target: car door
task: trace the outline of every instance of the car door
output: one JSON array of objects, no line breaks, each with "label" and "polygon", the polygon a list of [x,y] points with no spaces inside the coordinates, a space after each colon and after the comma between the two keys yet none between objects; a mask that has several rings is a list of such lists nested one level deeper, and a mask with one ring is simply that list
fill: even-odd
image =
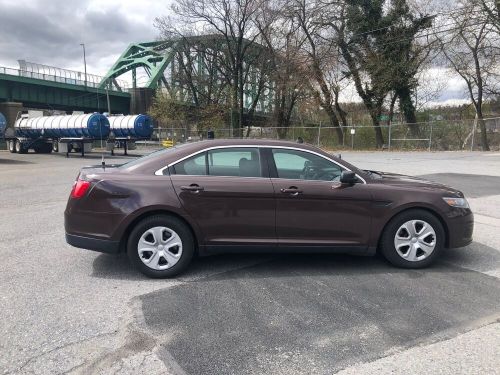
[{"label": "car door", "polygon": [[361,181],[353,185],[340,184],[340,175],[345,168],[319,154],[302,150],[282,148],[273,148],[265,151],[271,166],[271,179],[274,186],[277,205],[276,210],[276,230],[280,246],[295,246],[306,245],[347,247],[356,246],[366,246],[369,242],[371,222],[371,196],[368,185]]},{"label": "car door", "polygon": [[169,168],[172,184],[184,208],[197,222],[204,236],[203,242],[207,245],[261,245],[277,244],[275,229],[275,210],[274,189],[268,175],[267,163],[263,169],[259,148],[255,147],[226,147],[212,149],[199,153],[175,164]]}]

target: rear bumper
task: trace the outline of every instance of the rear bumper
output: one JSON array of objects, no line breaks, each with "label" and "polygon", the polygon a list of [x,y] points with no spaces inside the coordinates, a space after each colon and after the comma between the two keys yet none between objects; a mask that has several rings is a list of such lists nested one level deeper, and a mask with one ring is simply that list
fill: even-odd
[{"label": "rear bumper", "polygon": [[111,254],[117,254],[120,250],[120,242],[94,238],[75,235],[70,234],[66,233],[66,242],[71,245],[75,247],[85,249]]}]

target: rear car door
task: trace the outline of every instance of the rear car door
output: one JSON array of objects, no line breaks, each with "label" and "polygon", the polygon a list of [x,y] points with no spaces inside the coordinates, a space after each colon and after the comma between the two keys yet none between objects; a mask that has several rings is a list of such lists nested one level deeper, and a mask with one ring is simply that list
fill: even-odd
[{"label": "rear car door", "polygon": [[277,243],[275,228],[275,212],[274,189],[268,174],[267,164],[265,168],[258,147],[228,147],[209,149],[180,161],[169,168],[172,184],[184,208],[197,222],[203,234],[204,238],[202,242],[206,245],[230,245],[235,246],[242,245],[260,245],[266,246]]},{"label": "rear car door", "polygon": [[274,185],[277,205],[276,210],[276,228],[279,244],[283,246],[299,246],[303,245],[335,247],[366,247],[369,241],[371,226],[371,195],[368,186],[360,178],[359,183],[352,185],[341,184],[339,180],[342,172],[345,168],[319,154],[302,150],[282,148],[270,148],[265,151],[266,157],[270,160],[271,179]]}]

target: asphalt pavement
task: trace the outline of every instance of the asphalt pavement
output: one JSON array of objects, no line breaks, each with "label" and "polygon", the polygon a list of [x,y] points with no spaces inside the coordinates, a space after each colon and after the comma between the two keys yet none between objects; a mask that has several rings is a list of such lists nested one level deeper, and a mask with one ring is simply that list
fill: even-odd
[{"label": "asphalt pavement", "polygon": [[[111,256],[69,247],[64,241],[63,212],[70,189],[80,167],[100,163],[101,154],[92,154],[83,159],[74,155],[68,159],[60,155],[18,155],[0,151],[0,255],[0,374],[53,374],[57,373],[102,374],[334,374],[406,374],[410,373],[473,374],[500,374],[500,204],[500,153],[387,153],[344,153],[342,157],[360,167],[422,176],[457,187],[466,193],[476,217],[475,240],[469,247],[446,251],[434,267],[424,270],[404,270],[393,268],[380,258],[333,255],[224,255],[197,259],[185,275],[173,280],[149,280],[133,269],[124,256]],[[107,157],[107,163],[117,163],[136,157]]]}]

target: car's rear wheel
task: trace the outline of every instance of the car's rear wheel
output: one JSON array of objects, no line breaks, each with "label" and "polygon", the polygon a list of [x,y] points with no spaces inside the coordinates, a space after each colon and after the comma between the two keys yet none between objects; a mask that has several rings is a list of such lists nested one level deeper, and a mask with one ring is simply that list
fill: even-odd
[{"label": "car's rear wheel", "polygon": [[380,249],[385,258],[391,263],[396,266],[406,268],[422,268],[431,264],[439,254],[444,246],[445,240],[445,233],[441,222],[431,212],[416,209],[403,212],[392,219],[388,224],[383,232],[380,244]]},{"label": "car's rear wheel", "polygon": [[194,238],[190,230],[185,223],[175,217],[166,215],[156,215],[147,218],[141,221],[135,226],[130,235],[127,246],[127,252],[131,261],[141,272],[150,277],[157,278],[167,278],[177,275],[186,269],[190,262],[193,256],[195,248]]}]

